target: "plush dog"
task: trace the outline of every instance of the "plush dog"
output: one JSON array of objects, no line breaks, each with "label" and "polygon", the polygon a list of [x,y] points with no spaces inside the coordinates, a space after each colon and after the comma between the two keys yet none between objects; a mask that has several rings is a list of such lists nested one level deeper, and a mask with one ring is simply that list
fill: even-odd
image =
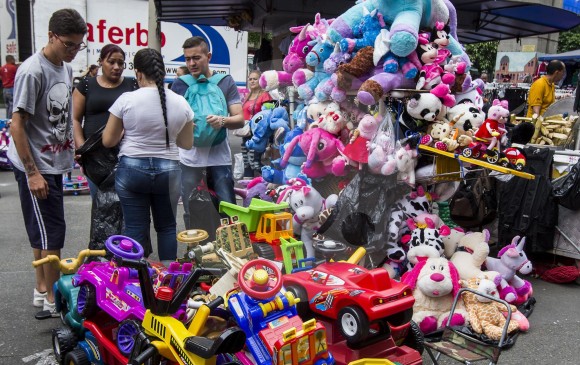
[{"label": "plush dog", "polygon": [[[411,287],[415,300],[412,319],[417,323],[424,334],[432,333],[446,324],[455,297],[460,287],[459,279],[456,268],[445,258],[440,257],[438,258],[431,258],[419,262],[412,270],[405,273],[402,277],[401,281]],[[451,321],[451,325],[465,325],[467,322],[467,312],[460,306],[456,308]]]}]

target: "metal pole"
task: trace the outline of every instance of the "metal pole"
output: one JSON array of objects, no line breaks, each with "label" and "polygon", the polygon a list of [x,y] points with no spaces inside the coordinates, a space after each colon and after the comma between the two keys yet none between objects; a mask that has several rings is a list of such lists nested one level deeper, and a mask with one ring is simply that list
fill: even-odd
[{"label": "metal pole", "polygon": [[155,3],[155,0],[149,0],[148,25],[148,47],[156,50],[161,52],[161,40],[160,34],[161,36],[160,24],[157,19],[157,15]]}]

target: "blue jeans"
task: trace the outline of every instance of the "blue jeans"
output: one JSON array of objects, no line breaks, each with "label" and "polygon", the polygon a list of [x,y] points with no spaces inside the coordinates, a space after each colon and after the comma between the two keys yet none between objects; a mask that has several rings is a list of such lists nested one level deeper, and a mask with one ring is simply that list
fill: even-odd
[{"label": "blue jeans", "polygon": [[181,172],[178,161],[156,158],[132,158],[124,156],[120,159],[116,173],[115,188],[120,200],[125,224],[124,234],[140,242],[146,242],[150,228],[150,216],[152,212],[154,227],[157,234],[158,255],[160,260],[175,260],[177,256],[176,224],[177,204],[179,197]]},{"label": "blue jeans", "polygon": [[6,119],[10,119],[12,118],[13,110],[13,88],[4,88],[3,91],[3,98],[5,103],[6,109]]},{"label": "blue jeans", "polygon": [[202,180],[207,178],[204,174],[210,174],[213,182],[213,186],[208,186],[215,191],[218,201],[224,201],[236,204],[236,200],[234,192],[234,182],[231,166],[190,167],[180,163],[181,171],[181,193],[184,210],[184,220],[186,229],[191,229],[189,222],[190,217],[189,210],[189,197],[194,189],[198,186]]}]

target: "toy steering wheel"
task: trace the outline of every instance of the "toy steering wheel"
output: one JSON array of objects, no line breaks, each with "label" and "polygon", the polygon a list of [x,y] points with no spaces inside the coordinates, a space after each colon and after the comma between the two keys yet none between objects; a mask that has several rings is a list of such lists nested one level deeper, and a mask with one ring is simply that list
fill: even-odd
[{"label": "toy steering wheel", "polygon": [[200,242],[208,238],[209,237],[208,233],[204,230],[198,229],[193,229],[189,230],[183,231],[177,234],[177,240],[180,242],[190,244],[195,244]]},{"label": "toy steering wheel", "polygon": [[[240,271],[238,278],[238,282],[243,292],[254,299],[266,300],[276,295],[282,289],[282,274],[279,268],[273,263],[264,259],[255,259],[245,264]],[[251,268],[257,269],[249,280],[244,279],[246,272]],[[270,275],[265,269],[267,268],[274,272]]]},{"label": "toy steering wheel", "polygon": [[121,235],[114,235],[109,237],[105,243],[106,248],[112,253],[123,258],[137,260],[141,259],[144,255],[144,250],[142,246],[136,241],[128,237]]},{"label": "toy steering wheel", "polygon": [[324,257],[331,258],[335,255],[343,253],[348,249],[345,243],[329,240],[324,241],[319,241],[315,242],[314,247],[315,250],[318,251],[324,255]]}]

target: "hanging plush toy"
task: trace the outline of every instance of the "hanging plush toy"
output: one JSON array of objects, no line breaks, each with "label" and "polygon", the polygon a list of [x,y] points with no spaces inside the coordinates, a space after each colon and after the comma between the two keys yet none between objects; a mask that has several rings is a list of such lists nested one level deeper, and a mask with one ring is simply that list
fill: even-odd
[{"label": "hanging plush toy", "polygon": [[246,141],[246,148],[259,152],[263,152],[265,151],[270,138],[280,127],[287,131],[289,130],[288,121],[288,113],[284,107],[278,107],[274,109],[265,109],[253,116],[250,122],[250,128],[252,132],[252,136],[250,140]]},{"label": "hanging plush toy", "polygon": [[361,169],[364,164],[368,163],[369,154],[368,147],[369,144],[377,132],[381,123],[382,118],[378,115],[374,118],[372,115],[366,114],[360,121],[351,138],[349,142],[345,147],[343,155],[347,157],[350,164]]},{"label": "hanging plush toy", "polygon": [[[291,43],[287,54],[283,61],[283,71],[266,70],[260,77],[259,84],[264,90],[269,91],[280,87],[291,86],[293,83],[293,74],[300,69],[305,70],[306,63],[305,58],[315,44],[315,39],[326,33],[328,26],[334,19],[324,20],[318,12],[315,17],[315,21],[313,25],[308,24],[304,26],[291,27],[290,32],[298,34]],[[313,76],[313,72],[301,72],[301,83],[305,83]]]},{"label": "hanging plush toy", "polygon": [[[281,158],[271,161],[271,166],[262,166],[262,176],[267,182],[277,184],[286,184],[290,179],[297,178],[307,179],[306,175],[302,174],[301,169],[302,165],[306,160],[306,156],[300,147],[296,145],[288,159],[288,163],[284,169],[280,165]],[[281,156],[284,156],[286,150],[293,138],[302,134],[308,123],[306,115],[308,109],[302,105],[302,108],[297,109],[295,116],[296,125],[294,129],[287,133],[283,143],[280,147],[280,152]]]},{"label": "hanging plush toy", "polygon": [[426,133],[429,124],[438,120],[443,120],[447,107],[453,106],[455,99],[450,93],[449,85],[443,84],[439,84],[428,93],[418,93],[412,96],[406,103],[404,112],[401,115],[399,123],[401,135],[406,135],[409,131],[413,133]]},{"label": "hanging plush toy", "polygon": [[336,44],[339,44],[342,51],[355,52],[367,46],[373,46],[376,38],[379,34],[382,28],[386,27],[382,14],[376,9],[371,12],[368,11],[366,7],[362,7],[363,16],[359,24],[356,25],[353,32],[353,38],[343,38]]},{"label": "hanging plush toy", "polygon": [[440,63],[442,61],[438,52],[439,45],[429,40],[429,33],[421,33],[419,36],[419,44],[417,48],[417,54],[422,64],[423,64],[419,73],[419,79],[416,88],[418,90],[422,89],[429,90],[441,83],[452,85],[455,80],[455,76],[451,73],[445,72]]},{"label": "hanging plush toy", "polygon": [[280,164],[282,168],[286,167],[295,146],[300,146],[307,157],[302,169],[303,173],[312,178],[320,178],[330,174],[337,176],[344,176],[346,173],[344,160],[340,157],[339,152],[344,150],[344,146],[337,137],[326,131],[320,128],[313,128],[300,135],[295,137],[290,143],[287,148]]},{"label": "hanging plush toy", "polygon": [[[364,15],[362,8],[372,11],[376,9],[382,14],[386,24],[390,26],[390,38],[392,42],[391,48],[394,54],[401,56],[408,56],[417,46],[418,33],[420,28],[431,29],[437,21],[447,23],[450,19],[454,22],[451,27],[456,28],[456,20],[455,9],[451,2],[443,0],[413,0],[409,1],[391,0],[367,0],[359,2],[338,17],[330,27],[328,33],[333,42],[338,42],[344,38],[352,38],[355,26],[360,23],[361,19]],[[450,49],[454,55],[463,53],[460,46],[456,40],[451,38]],[[451,19],[450,14],[453,14],[453,19]]]}]

